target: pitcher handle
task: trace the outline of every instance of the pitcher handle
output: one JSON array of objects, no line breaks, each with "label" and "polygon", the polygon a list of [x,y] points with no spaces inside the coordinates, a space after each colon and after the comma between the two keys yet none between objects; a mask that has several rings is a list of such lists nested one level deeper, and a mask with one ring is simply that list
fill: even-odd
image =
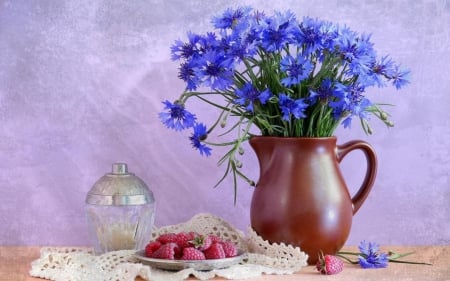
[{"label": "pitcher handle", "polygon": [[367,161],[367,167],[365,176],[362,184],[356,194],[352,197],[353,211],[353,215],[357,212],[362,205],[366,199],[374,183],[377,171],[377,159],[376,154],[373,148],[366,142],[360,140],[356,140],[345,143],[341,145],[337,145],[337,159],[339,164],[345,156],[350,152],[357,149],[361,150],[364,154]]}]

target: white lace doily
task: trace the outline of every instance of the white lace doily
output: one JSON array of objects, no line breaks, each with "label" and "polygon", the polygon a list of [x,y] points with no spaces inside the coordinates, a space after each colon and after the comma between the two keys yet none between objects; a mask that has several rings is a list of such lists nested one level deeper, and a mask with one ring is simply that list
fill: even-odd
[{"label": "white lace doily", "polygon": [[247,253],[243,263],[228,268],[209,271],[197,271],[193,269],[186,269],[176,272],[160,270],[140,263],[134,256],[135,250],[128,250],[116,251],[97,256],[93,255],[91,248],[79,248],[51,247],[41,248],[41,257],[33,262],[30,272],[30,276],[59,281],[104,281],[108,280],[121,281],[134,281],[137,276],[149,281],[157,281],[161,280],[174,281],[183,280],[192,275],[201,280],[210,279],[217,276],[229,279],[242,279],[256,277],[265,274],[291,274],[298,271],[307,264],[308,256],[297,247],[283,244],[272,244],[262,239],[250,227],[246,238],[241,232],[219,217],[209,214],[198,214],[186,223],[154,229],[153,238],[162,233],[170,232],[193,231],[203,234],[214,234],[224,239],[230,240]]}]

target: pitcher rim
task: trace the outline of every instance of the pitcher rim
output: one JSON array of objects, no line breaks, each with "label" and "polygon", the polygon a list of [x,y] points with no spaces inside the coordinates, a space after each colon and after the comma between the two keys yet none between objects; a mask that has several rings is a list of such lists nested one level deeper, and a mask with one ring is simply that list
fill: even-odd
[{"label": "pitcher rim", "polygon": [[301,139],[310,140],[334,140],[338,138],[336,136],[322,137],[290,137],[272,136],[268,136],[256,135],[249,138],[252,139],[264,139],[262,138],[269,139],[277,139],[296,140]]}]

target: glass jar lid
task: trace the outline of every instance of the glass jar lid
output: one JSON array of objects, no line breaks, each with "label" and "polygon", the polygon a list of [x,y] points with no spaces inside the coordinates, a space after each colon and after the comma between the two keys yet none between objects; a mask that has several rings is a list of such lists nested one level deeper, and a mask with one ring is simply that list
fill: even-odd
[{"label": "glass jar lid", "polygon": [[136,205],[149,204],[154,202],[154,198],[153,194],[144,182],[138,177],[133,174],[128,172],[127,164],[123,163],[114,163],[112,167],[112,172],[106,174],[96,182],[88,193],[86,199],[86,204],[97,205]]}]

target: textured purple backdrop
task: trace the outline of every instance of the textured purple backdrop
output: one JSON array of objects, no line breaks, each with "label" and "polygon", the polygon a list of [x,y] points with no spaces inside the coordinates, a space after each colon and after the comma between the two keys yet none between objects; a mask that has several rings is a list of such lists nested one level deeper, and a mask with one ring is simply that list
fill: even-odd
[{"label": "textured purple backdrop", "polygon": [[[198,31],[209,29],[209,17],[231,5],[246,3],[267,11],[292,9],[299,18],[307,15],[345,24],[358,31],[374,33],[372,39],[380,53],[388,53],[412,70],[412,84],[399,92],[389,88],[371,90],[370,95],[374,101],[396,104],[390,111],[397,127],[388,129],[373,119],[374,136],[365,136],[356,123],[351,130],[338,129],[339,144],[354,139],[362,139],[371,143],[377,151],[379,159],[379,173],[372,193],[355,217],[348,244],[355,244],[364,239],[374,240],[384,244],[450,244],[450,66],[450,0],[318,1],[295,0],[283,1],[209,1],[207,6],[202,0],[182,1],[127,1],[123,0],[37,1],[0,1],[0,245],[85,245],[89,243],[83,210],[85,195],[96,180],[110,169],[114,161],[127,161],[130,170],[142,178],[154,192],[157,203],[156,224],[161,225],[181,223],[199,212],[208,212],[221,216],[246,232],[248,225],[252,188],[241,182],[237,203],[233,206],[233,189],[229,180],[216,189],[211,188],[224,171],[215,167],[221,151],[208,158],[202,157],[190,147],[187,137],[165,129],[158,120],[157,114],[162,108],[161,100],[175,98],[184,87],[177,77],[177,65],[170,61],[169,47],[175,39],[185,38],[185,32],[191,29]],[[363,154],[353,153],[341,165],[353,193],[364,175]],[[246,150],[244,168],[255,180],[258,176],[258,167],[251,149]]]}]

